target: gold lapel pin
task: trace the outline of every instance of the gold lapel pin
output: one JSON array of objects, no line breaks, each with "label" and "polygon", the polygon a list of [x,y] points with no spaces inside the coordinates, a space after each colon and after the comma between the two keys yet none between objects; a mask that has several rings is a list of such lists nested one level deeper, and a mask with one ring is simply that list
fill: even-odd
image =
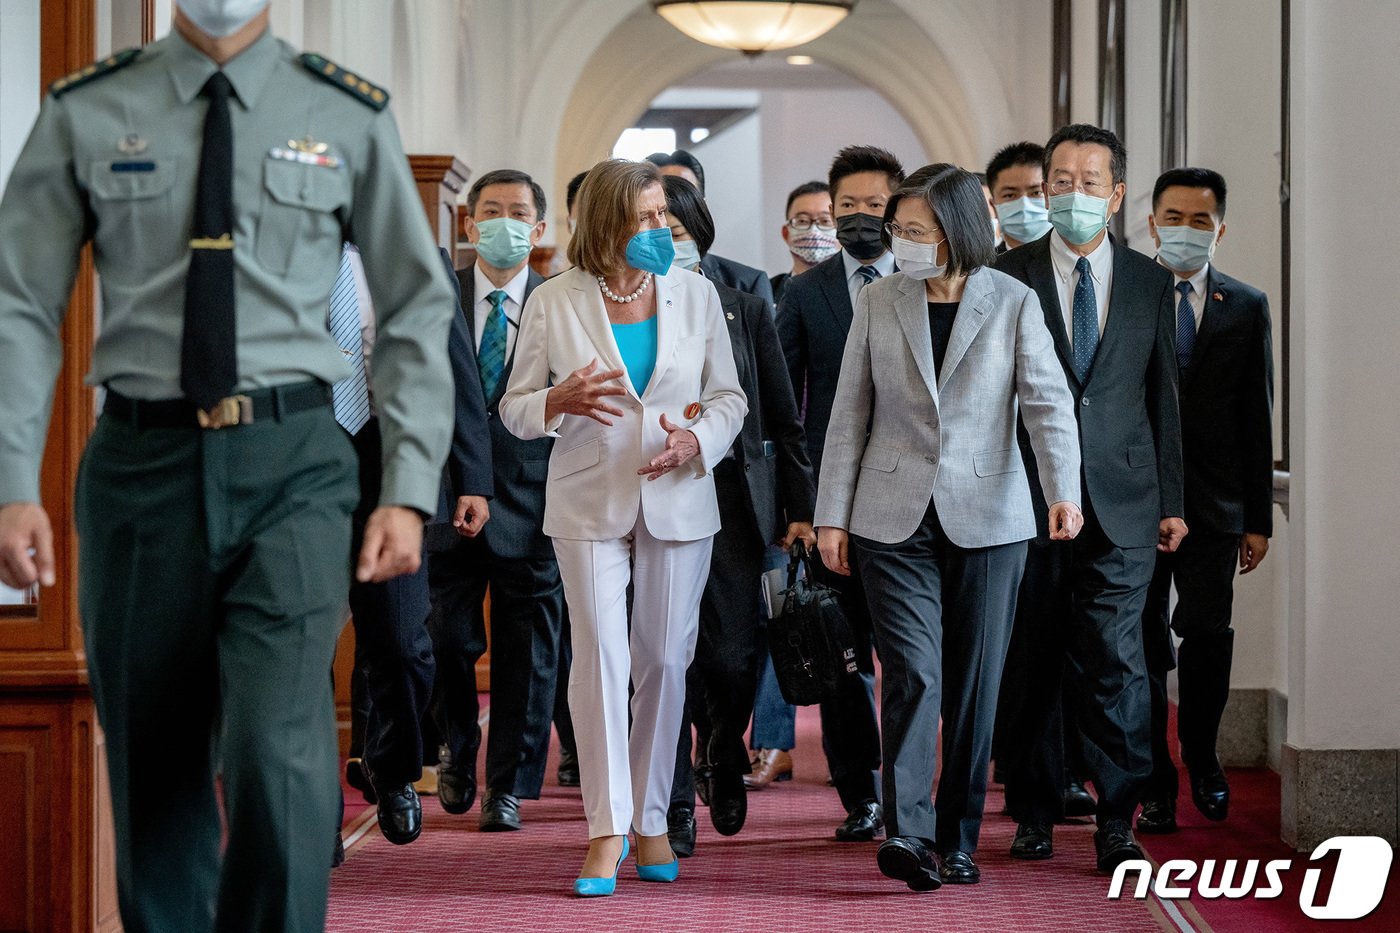
[{"label": "gold lapel pin", "polygon": [[1218,301],[1223,301],[1223,297],[1222,293],[1217,291],[1217,292],[1213,293],[1213,300]]},{"label": "gold lapel pin", "polygon": [[117,145],[118,150],[125,155],[131,156],[138,155],[145,151],[147,147],[147,142],[136,133],[131,133],[118,140]]},{"label": "gold lapel pin", "polygon": [[699,402],[692,402],[684,409],[684,417],[688,420],[692,420],[698,417],[702,411],[702,407]]},{"label": "gold lapel pin", "polygon": [[309,134],[301,139],[288,141],[288,147],[295,151],[316,155],[324,154],[328,148],[328,143],[317,141]]}]

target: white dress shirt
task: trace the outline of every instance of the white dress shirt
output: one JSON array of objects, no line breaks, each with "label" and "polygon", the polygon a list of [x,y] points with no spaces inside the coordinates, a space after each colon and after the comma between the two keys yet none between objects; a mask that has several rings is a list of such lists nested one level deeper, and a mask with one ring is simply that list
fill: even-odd
[{"label": "white dress shirt", "polygon": [[873,265],[882,277],[892,274],[895,270],[895,260],[892,251],[888,250],[876,259],[870,262],[862,262],[854,258],[843,249],[842,254],[852,309],[855,307],[858,294],[864,283],[864,277],[856,271],[863,265]]},{"label": "white dress shirt", "polygon": [[[1079,279],[1076,267],[1079,256],[1065,242],[1057,231],[1053,231],[1050,240],[1050,249],[1053,268],[1059,287],[1060,308],[1066,332],[1072,347],[1073,341],[1073,311],[1074,297]],[[1088,256],[1097,305],[1099,332],[1101,338],[1106,325],[1112,284],[1113,257],[1112,246],[1109,236],[1105,235],[1099,246]]]},{"label": "white dress shirt", "polygon": [[[519,328],[529,270],[528,262],[503,288],[507,296],[504,309],[508,322],[506,330],[506,360],[510,360]],[[498,288],[485,276],[478,262],[473,268],[475,281],[474,330],[476,350],[480,351],[485,326],[493,309],[489,295]]]},{"label": "white dress shirt", "polygon": [[[1184,277],[1173,272],[1174,279],[1173,286],[1174,291],[1181,281],[1189,281],[1192,287],[1188,295],[1188,299],[1193,311],[1196,331],[1199,331],[1202,322],[1205,305],[1205,294],[1209,265],[1207,264],[1189,277]],[[1174,311],[1179,302],[1179,291],[1173,305]]]}]

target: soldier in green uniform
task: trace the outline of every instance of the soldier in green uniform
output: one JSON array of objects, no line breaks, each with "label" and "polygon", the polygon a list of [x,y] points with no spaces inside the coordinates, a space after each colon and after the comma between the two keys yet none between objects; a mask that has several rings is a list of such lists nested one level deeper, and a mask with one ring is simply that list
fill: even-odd
[{"label": "soldier in green uniform", "polygon": [[[102,290],[102,319],[88,382],[106,387],[104,410],[81,463],[75,507],[80,543],[80,602],[92,685],[109,752],[121,913],[127,931],[318,930],[324,925],[330,852],[337,819],[337,765],[330,669],[353,566],[360,580],[383,580],[418,567],[423,516],[434,511],[453,418],[453,389],[446,348],[454,306],[382,89],[319,56],[299,55],[268,32],[267,0],[178,0],[173,33],[141,50],[121,53],[53,84],[0,203],[0,579],[17,588],[55,580],[50,524],[39,502],[39,466],[61,353],[60,328],[82,245],[91,241]],[[356,460],[333,416],[328,386],[346,377],[357,348],[339,345],[327,330],[327,308],[344,240],[358,244],[378,315],[372,388],[383,431],[383,484],[357,563],[350,551],[350,514],[358,499]],[[228,843],[222,854],[216,773],[220,774]]]}]

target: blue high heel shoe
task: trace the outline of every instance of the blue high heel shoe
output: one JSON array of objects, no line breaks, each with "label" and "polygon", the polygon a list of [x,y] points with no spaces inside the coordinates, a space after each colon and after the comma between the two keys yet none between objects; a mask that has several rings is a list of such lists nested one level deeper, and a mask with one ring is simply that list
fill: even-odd
[{"label": "blue high heel shoe", "polygon": [[679,874],[679,858],[673,858],[672,862],[655,865],[644,865],[638,862],[636,867],[639,880],[646,882],[669,883],[676,881]]},{"label": "blue high heel shoe", "polygon": [[622,850],[615,867],[614,874],[609,877],[578,877],[574,883],[574,892],[577,896],[584,897],[610,896],[615,893],[617,877],[621,865],[629,853],[629,840],[624,834]]}]

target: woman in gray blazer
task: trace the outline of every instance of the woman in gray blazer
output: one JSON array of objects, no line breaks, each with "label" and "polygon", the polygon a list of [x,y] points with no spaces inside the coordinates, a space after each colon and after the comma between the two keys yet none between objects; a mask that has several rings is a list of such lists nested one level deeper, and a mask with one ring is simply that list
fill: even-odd
[{"label": "woman in gray blazer", "polygon": [[[942,163],[915,173],[921,181],[896,193],[886,208],[885,234],[900,271],[863,287],[847,343],[823,458],[815,520],[823,562],[834,572],[848,574],[854,559],[865,581],[881,664],[884,803],[888,837],[877,853],[880,871],[916,890],[933,890],[945,883],[975,884],[981,875],[973,859],[983,810],[995,707],[1028,540],[1036,534],[1030,492],[1017,440],[1018,412],[1030,438],[1047,500],[1052,539],[1071,539],[1080,530],[1080,459],[1072,399],[1034,290],[988,267],[995,245],[980,184],[970,172]],[[941,712],[943,761],[936,804],[930,805]]]}]

